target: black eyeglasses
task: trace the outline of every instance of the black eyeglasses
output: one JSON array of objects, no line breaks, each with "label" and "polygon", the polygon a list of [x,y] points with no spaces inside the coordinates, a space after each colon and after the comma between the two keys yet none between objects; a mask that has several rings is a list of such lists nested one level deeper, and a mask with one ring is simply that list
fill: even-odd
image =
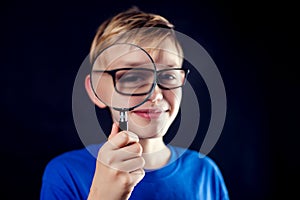
[{"label": "black eyeglasses", "polygon": [[182,68],[176,68],[164,69],[156,71],[152,69],[142,68],[119,68],[121,69],[109,70],[92,70],[93,76],[97,76],[97,74],[103,76],[108,73],[112,77],[115,89],[119,93],[125,95],[130,95],[134,96],[145,95],[149,93],[155,86],[157,84],[159,88],[166,90],[170,90],[175,89],[181,87],[185,84],[189,70]]}]

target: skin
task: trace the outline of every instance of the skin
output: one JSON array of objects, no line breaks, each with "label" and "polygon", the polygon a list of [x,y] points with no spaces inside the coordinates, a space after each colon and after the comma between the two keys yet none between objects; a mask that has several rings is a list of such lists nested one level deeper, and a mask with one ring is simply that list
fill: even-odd
[{"label": "skin", "polygon": [[[111,133],[107,142],[103,145],[99,151],[96,165],[96,169],[93,180],[88,199],[115,199],[117,200],[129,198],[135,186],[141,181],[145,174],[144,169],[157,169],[166,165],[170,157],[170,151],[163,141],[163,137],[174,120],[178,112],[182,96],[182,88],[170,90],[163,90],[156,86],[153,93],[145,103],[131,111],[128,112],[129,131],[123,131],[119,132],[117,121],[119,120],[119,112],[115,110],[111,109],[111,113],[112,117],[115,122],[112,127]],[[180,58],[170,53],[164,51],[160,51],[152,54],[151,55],[156,64],[158,70],[166,68],[182,66]],[[104,108],[107,106],[99,100],[92,91],[90,83],[90,76],[88,75],[85,80],[85,86],[88,94],[92,101],[100,108]],[[168,50],[172,46],[172,41],[166,40],[160,47],[168,46]],[[107,96],[115,96],[110,92],[113,88],[106,90]]]}]

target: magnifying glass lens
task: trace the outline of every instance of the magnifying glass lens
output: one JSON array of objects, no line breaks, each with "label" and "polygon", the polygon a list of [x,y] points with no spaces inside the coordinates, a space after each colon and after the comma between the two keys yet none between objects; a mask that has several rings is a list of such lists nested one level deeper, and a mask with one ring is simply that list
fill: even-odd
[{"label": "magnifying glass lens", "polygon": [[142,48],[132,44],[123,43],[119,44],[115,44],[102,51],[97,57],[93,65],[91,75],[91,82],[94,92],[99,99],[101,101],[108,106],[121,111],[132,109],[144,103],[150,96],[155,85],[156,75],[156,70],[154,62],[148,53]]}]

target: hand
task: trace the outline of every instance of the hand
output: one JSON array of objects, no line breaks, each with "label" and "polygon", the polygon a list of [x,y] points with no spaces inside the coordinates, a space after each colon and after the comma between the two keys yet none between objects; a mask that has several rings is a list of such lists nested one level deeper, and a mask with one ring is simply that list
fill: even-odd
[{"label": "hand", "polygon": [[118,132],[118,126],[114,123],[109,137],[107,142],[102,146],[98,153],[95,172],[89,194],[88,199],[91,200],[98,200],[102,199],[109,200],[121,200],[128,199],[132,192],[134,187],[141,181],[145,174],[143,169],[145,162],[142,156],[142,147],[139,143],[139,137],[133,133],[128,131],[124,131]]}]

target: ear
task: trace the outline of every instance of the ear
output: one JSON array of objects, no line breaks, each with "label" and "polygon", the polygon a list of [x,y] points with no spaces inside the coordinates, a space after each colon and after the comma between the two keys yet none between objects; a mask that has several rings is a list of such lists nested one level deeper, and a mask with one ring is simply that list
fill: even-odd
[{"label": "ear", "polygon": [[103,108],[108,107],[98,99],[95,94],[92,88],[90,79],[90,75],[87,75],[85,79],[85,88],[88,94],[88,95],[94,104],[101,108]]}]

